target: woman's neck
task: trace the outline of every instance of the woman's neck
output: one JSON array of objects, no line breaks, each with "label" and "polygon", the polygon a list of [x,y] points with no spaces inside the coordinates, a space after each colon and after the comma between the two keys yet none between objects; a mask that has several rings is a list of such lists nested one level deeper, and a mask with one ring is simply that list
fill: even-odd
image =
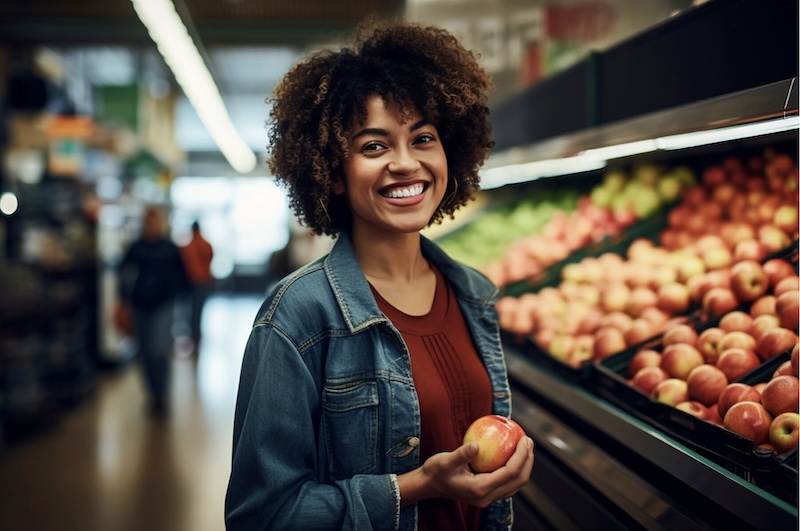
[{"label": "woman's neck", "polygon": [[421,237],[419,233],[383,235],[379,237],[363,233],[350,235],[356,256],[368,280],[382,283],[403,284],[411,284],[431,272],[427,262],[422,255],[420,243]]}]

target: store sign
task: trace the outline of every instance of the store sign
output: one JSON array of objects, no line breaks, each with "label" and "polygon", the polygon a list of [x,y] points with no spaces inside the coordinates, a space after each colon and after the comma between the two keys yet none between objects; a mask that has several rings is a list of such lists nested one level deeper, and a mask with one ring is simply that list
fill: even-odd
[{"label": "store sign", "polygon": [[48,153],[48,172],[55,176],[79,176],[82,170],[84,159],[84,145],[86,138],[90,135],[94,125],[90,118],[77,116],[57,116],[52,119],[48,125],[49,148]]}]

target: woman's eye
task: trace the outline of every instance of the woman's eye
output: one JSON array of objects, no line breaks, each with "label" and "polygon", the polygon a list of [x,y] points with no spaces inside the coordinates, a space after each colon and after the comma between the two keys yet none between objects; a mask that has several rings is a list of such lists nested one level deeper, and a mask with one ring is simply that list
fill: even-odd
[{"label": "woman's eye", "polygon": [[424,135],[420,135],[416,140],[416,143],[427,143],[435,141],[435,139],[433,135],[427,134],[422,134]]},{"label": "woman's eye", "polygon": [[369,142],[362,147],[361,150],[365,152],[373,151],[378,151],[384,149],[384,147],[382,144],[375,142]]}]

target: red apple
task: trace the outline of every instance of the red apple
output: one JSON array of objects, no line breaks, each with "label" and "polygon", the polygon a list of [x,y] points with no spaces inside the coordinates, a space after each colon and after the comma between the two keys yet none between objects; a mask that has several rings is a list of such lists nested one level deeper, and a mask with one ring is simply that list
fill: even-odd
[{"label": "red apple", "polygon": [[753,319],[748,313],[739,310],[735,310],[724,315],[720,320],[718,326],[726,332],[739,331],[748,332],[748,331],[752,325]]},{"label": "red apple", "polygon": [[703,404],[697,401],[689,400],[690,401],[681,402],[674,406],[678,409],[703,420],[707,420],[709,417],[709,412],[707,407]]},{"label": "red apple", "polygon": [[670,377],[662,368],[655,366],[647,366],[640,369],[636,373],[631,380],[631,385],[640,390],[645,394],[650,396],[657,385]]},{"label": "red apple", "polygon": [[739,307],[739,302],[733,292],[727,288],[715,287],[707,291],[703,297],[702,304],[703,310],[707,313],[713,316],[720,316]]},{"label": "red apple", "polygon": [[723,421],[718,411],[718,404],[713,404],[707,408],[707,415],[706,420],[710,422],[719,426],[723,426]]},{"label": "red apple", "polygon": [[706,363],[716,364],[719,354],[718,346],[720,341],[726,332],[720,328],[716,327],[711,327],[700,332],[696,344],[698,349],[704,357]]},{"label": "red apple", "polygon": [[776,301],[776,313],[782,327],[794,331],[798,331],[798,321],[800,314],[800,291],[791,290],[778,295]]},{"label": "red apple", "polygon": [[643,318],[637,318],[632,321],[629,329],[624,333],[626,344],[629,346],[637,345],[649,339],[654,336],[656,332],[651,322]]},{"label": "red apple", "polygon": [[766,293],[769,287],[769,280],[760,263],[752,260],[744,260],[734,265],[731,269],[731,288],[738,301],[754,301]]},{"label": "red apple", "polygon": [[688,400],[688,386],[685,380],[677,378],[669,378],[657,384],[651,394],[651,398],[656,401],[672,406]]},{"label": "red apple", "polygon": [[766,314],[770,314],[775,315],[776,313],[775,307],[776,297],[771,294],[766,294],[754,301],[751,306],[749,313],[753,318]]},{"label": "red apple", "polygon": [[567,357],[565,361],[569,366],[577,368],[578,367],[585,362],[594,358],[594,336],[587,334],[582,334],[577,336],[576,335],[575,346],[572,351]]},{"label": "red apple", "polygon": [[800,278],[795,273],[794,275],[790,275],[782,279],[777,283],[773,289],[773,293],[777,298],[781,295],[786,292],[792,291],[796,291],[800,290]]},{"label": "red apple", "polygon": [[770,288],[773,289],[779,281],[788,276],[796,276],[797,274],[791,263],[781,258],[772,258],[763,263],[763,269],[767,275],[770,283]]},{"label": "red apple", "polygon": [[647,287],[639,286],[632,290],[627,310],[630,315],[634,317],[640,317],[643,310],[650,307],[656,306],[658,302],[658,296],[655,291]]},{"label": "red apple", "polygon": [[758,239],[764,246],[769,254],[772,254],[782,250],[789,246],[791,242],[788,235],[782,230],[773,224],[769,223],[759,227],[758,232]]},{"label": "red apple", "polygon": [[596,359],[603,359],[609,356],[620,352],[625,349],[627,345],[624,334],[620,329],[610,326],[605,326],[598,329],[594,335],[594,355]]},{"label": "red apple", "polygon": [[692,369],[687,378],[687,386],[690,399],[695,400],[707,406],[717,402],[720,394],[729,383],[725,373],[715,366],[707,364],[703,364]]},{"label": "red apple", "polygon": [[783,327],[767,330],[758,341],[756,345],[755,351],[762,360],[766,360],[771,359],[780,354],[791,349],[797,343],[798,337],[796,333]]},{"label": "red apple", "polygon": [[663,329],[670,320],[671,314],[664,311],[656,307],[648,307],[641,311],[640,317],[648,321],[652,324],[655,331],[659,331]]},{"label": "red apple", "polygon": [[676,281],[664,284],[658,287],[657,294],[657,306],[664,311],[673,314],[684,312],[688,309],[691,303],[689,289],[685,284]]},{"label": "red apple", "polygon": [[499,415],[486,415],[475,420],[466,431],[463,440],[464,444],[476,443],[478,447],[478,453],[470,463],[470,468],[477,473],[491,472],[505,465],[508,460],[514,452],[519,441],[525,434],[521,427],[513,420]]},{"label": "red apple", "polygon": [[624,282],[614,282],[600,292],[600,306],[606,313],[615,312],[621,312],[626,309],[630,298],[631,290]]},{"label": "red apple", "polygon": [[558,333],[551,340],[548,352],[554,358],[565,363],[569,355],[571,354],[575,347],[575,338],[573,335],[565,333]]},{"label": "red apple", "polygon": [[686,343],[695,347],[698,339],[698,334],[693,327],[686,324],[679,324],[672,326],[663,333],[662,344],[666,346],[679,343]]},{"label": "red apple", "polygon": [[798,378],[792,375],[781,375],[771,379],[766,385],[761,395],[761,402],[771,415],[776,416],[785,412],[791,412],[798,413],[798,399],[799,393],[798,382]]},{"label": "red apple", "polygon": [[630,328],[633,318],[624,312],[612,312],[602,315],[600,322],[600,328],[608,326],[616,328],[623,332],[627,331]]},{"label": "red apple", "polygon": [[762,362],[758,355],[751,350],[736,347],[721,351],[715,365],[718,368],[725,374],[729,382],[736,380],[758,367]]},{"label": "red apple", "polygon": [[776,315],[770,314],[763,314],[754,318],[751,326],[748,332],[756,341],[760,340],[764,333],[769,330],[780,327],[780,320]]},{"label": "red apple", "polygon": [[716,246],[707,249],[702,252],[700,256],[704,263],[707,270],[711,271],[729,267],[733,262],[733,256],[730,250],[724,246]]},{"label": "red apple", "polygon": [[685,380],[692,369],[704,363],[704,359],[702,355],[695,347],[687,344],[675,344],[665,347],[662,356],[660,366],[663,369],[673,378],[677,378]]},{"label": "red apple", "polygon": [[767,255],[766,249],[757,239],[747,239],[739,242],[735,245],[733,253],[733,261],[737,263],[746,260],[751,260],[761,263]]},{"label": "red apple", "polygon": [[703,172],[701,179],[708,189],[712,189],[724,183],[726,178],[726,172],[721,166],[715,165],[707,167]]},{"label": "red apple", "polygon": [[731,348],[738,348],[754,350],[755,349],[757,342],[749,333],[740,331],[733,331],[729,332],[726,332],[720,340],[718,346],[719,353]]},{"label": "red apple", "polygon": [[778,376],[783,375],[797,376],[793,368],[790,360],[786,360],[778,366],[776,370],[773,373],[772,377],[773,379]]},{"label": "red apple", "polygon": [[655,350],[649,349],[643,349],[636,352],[630,359],[627,370],[629,377],[633,377],[640,369],[650,366],[659,366],[661,359],[661,353]]},{"label": "red apple", "polygon": [[797,205],[791,205],[785,204],[780,206],[775,210],[772,221],[776,226],[785,232],[792,234],[798,231],[798,209]]},{"label": "red apple", "polygon": [[738,434],[754,442],[755,446],[769,442],[769,428],[773,418],[761,403],[756,402],[744,401],[735,404],[728,409],[723,418],[723,424],[725,428]]},{"label": "red apple", "polygon": [[760,402],[760,394],[758,390],[752,386],[748,384],[740,382],[734,382],[727,385],[718,398],[717,407],[718,413],[722,419],[730,407],[736,403],[745,401]]},{"label": "red apple", "polygon": [[769,431],[769,440],[776,453],[781,454],[798,448],[800,440],[800,414],[792,412],[786,412],[776,416],[771,423]]}]

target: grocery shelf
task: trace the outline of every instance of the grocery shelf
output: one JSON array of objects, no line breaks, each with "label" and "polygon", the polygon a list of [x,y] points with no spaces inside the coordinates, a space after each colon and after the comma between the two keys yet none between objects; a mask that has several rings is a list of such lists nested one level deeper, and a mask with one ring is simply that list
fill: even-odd
[{"label": "grocery shelf", "polygon": [[512,147],[492,154],[486,164],[487,169],[517,164],[578,156],[585,151],[686,133],[712,130],[737,125],[751,124],[774,119],[785,119],[798,115],[798,78],[791,78],[765,85],[619,121],[536,142],[531,144]]},{"label": "grocery shelf", "polygon": [[[583,388],[566,381],[546,368],[536,364],[507,344],[505,348],[508,371],[514,392],[513,415],[537,442],[537,450],[552,456],[609,502],[633,519],[631,527],[687,529],[705,528],[769,529],[797,529],[798,509],[696,453],[675,440]],[[608,451],[597,438],[611,441],[618,447]],[[684,522],[697,522],[692,527]]]}]

